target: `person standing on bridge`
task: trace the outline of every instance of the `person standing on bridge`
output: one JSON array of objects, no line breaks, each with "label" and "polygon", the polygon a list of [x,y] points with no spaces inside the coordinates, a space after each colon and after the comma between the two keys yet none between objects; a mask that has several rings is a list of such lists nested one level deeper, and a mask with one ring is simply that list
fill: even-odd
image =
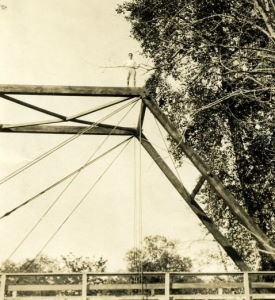
[{"label": "person standing on bridge", "polygon": [[127,87],[129,87],[129,84],[132,77],[133,82],[133,86],[136,87],[136,69],[139,68],[139,64],[138,66],[136,62],[135,62],[133,58],[133,54],[131,53],[128,54],[129,58],[127,62],[126,61],[127,73]]}]

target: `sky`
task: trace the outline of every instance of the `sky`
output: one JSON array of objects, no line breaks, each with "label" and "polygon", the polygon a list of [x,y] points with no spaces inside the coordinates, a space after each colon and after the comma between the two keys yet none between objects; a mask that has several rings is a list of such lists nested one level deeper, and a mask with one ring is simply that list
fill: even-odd
[{"label": "sky", "polygon": [[[105,68],[123,64],[127,59],[128,53],[132,52],[137,63],[150,63],[142,55],[138,42],[130,37],[130,25],[115,10],[118,4],[124,2],[116,0],[49,0],[45,1],[29,0],[2,0],[7,8],[0,11],[0,33],[1,37],[0,58],[0,84],[21,84],[101,86],[126,86],[126,70],[122,68]],[[182,255],[197,257],[198,253],[217,250],[217,245],[211,241],[213,237],[205,237],[206,232],[200,225],[198,220],[150,158],[140,147],[137,141],[131,140],[122,154],[95,186],[87,197],[43,251],[46,254],[55,257],[72,252],[77,255],[96,257],[102,256],[108,260],[108,271],[125,270],[124,254],[135,245],[138,239],[134,229],[135,209],[135,198],[142,204],[142,236],[160,234],[179,241],[179,250]],[[31,197],[86,162],[89,157],[97,150],[105,137],[81,136],[32,167],[0,186],[0,215]],[[18,260],[34,256],[87,192],[118,153],[118,149],[83,171],[58,201],[11,259]],[[20,134],[0,133],[0,178],[4,177],[69,137],[64,135]],[[1,238],[0,261],[4,261],[27,233],[40,218],[66,185],[67,181],[0,222],[0,234]],[[112,99],[81,97],[17,96],[22,100],[67,115],[73,114],[106,103]],[[1,99],[0,104],[0,124],[10,124],[48,119],[50,117]],[[158,127],[153,117],[147,111],[144,126],[144,132],[149,138],[170,166],[174,168],[167,152]],[[185,186],[191,191],[198,177],[198,173],[189,162],[185,161],[179,171]],[[136,126],[141,103],[137,103],[119,125]],[[124,139],[120,137],[109,137],[97,153],[99,155]],[[84,118],[95,122],[113,111],[113,107]],[[117,124],[131,106],[105,121],[106,123]],[[137,76],[137,86],[143,86],[148,75],[139,70]],[[140,187],[134,183],[140,179]]]}]

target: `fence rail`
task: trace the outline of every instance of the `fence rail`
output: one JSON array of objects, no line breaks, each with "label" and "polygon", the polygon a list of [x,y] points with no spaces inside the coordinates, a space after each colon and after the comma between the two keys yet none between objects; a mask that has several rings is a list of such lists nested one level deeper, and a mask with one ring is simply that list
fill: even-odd
[{"label": "fence rail", "polygon": [[275,272],[247,272],[225,273],[165,273],[157,272],[155,273],[72,273],[67,274],[61,273],[14,273],[0,274],[1,278],[0,293],[0,300],[44,300],[48,299],[57,300],[74,300],[78,299],[85,300],[110,300],[117,299],[132,300],[136,299],[161,300],[175,300],[192,299],[196,300],[205,299],[224,299],[241,300],[264,299],[271,299],[275,300]]}]

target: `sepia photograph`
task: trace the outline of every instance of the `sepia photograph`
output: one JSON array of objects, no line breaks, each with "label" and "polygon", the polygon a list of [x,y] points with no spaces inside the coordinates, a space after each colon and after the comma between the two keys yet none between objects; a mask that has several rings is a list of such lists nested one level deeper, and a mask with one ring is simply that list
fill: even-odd
[{"label": "sepia photograph", "polygon": [[275,299],[275,230],[274,165],[275,39],[275,2],[271,0],[0,0],[0,286],[0,300],[226,300]]}]

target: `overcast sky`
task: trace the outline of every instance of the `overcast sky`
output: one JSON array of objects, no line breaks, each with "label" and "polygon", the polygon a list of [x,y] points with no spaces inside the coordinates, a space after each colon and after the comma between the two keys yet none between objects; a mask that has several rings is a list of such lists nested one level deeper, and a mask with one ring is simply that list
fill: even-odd
[{"label": "overcast sky", "polygon": [[[102,66],[113,66],[123,64],[127,58],[128,52],[132,52],[139,63],[148,63],[141,55],[138,43],[130,37],[130,25],[120,16],[116,15],[115,8],[124,1],[112,0],[57,0],[38,1],[34,0],[6,0],[7,9],[0,11],[0,84],[84,85],[97,86],[126,86],[126,70],[122,68],[102,68]],[[77,255],[102,256],[108,260],[108,271],[125,269],[123,258],[125,254],[135,243],[135,236],[133,232],[135,181],[135,153],[138,158],[139,145],[132,140],[123,153],[44,251],[47,255],[56,256],[72,252]],[[142,172],[141,197],[143,205],[142,235],[161,234],[180,241],[180,250],[183,255],[193,255],[200,251],[215,248],[211,242],[189,242],[204,238],[205,231],[201,229],[199,222],[171,185],[143,150],[142,152]],[[11,180],[0,186],[1,214],[29,198],[83,164],[98,146],[105,137],[82,136],[73,142]],[[17,260],[27,257],[33,257],[97,179],[118,152],[116,151],[82,172],[77,179],[32,234],[14,255],[13,259]],[[69,136],[0,133],[0,146],[1,178],[67,138]],[[65,183],[39,198],[29,205],[0,222],[0,235],[1,239],[0,260],[4,260],[54,200],[64,187]],[[70,97],[41,97],[19,96],[23,100],[66,115],[73,114],[111,100]],[[1,99],[0,104],[0,123],[16,123],[48,119],[49,117]],[[144,130],[167,161],[172,166],[153,118],[147,112]],[[189,162],[185,162],[180,171],[187,188],[192,189],[198,175]],[[134,126],[138,123],[139,102],[127,116],[121,125]],[[100,153],[124,139],[112,137],[107,141],[99,152]],[[115,109],[111,109],[84,118],[95,121]],[[138,71],[137,85],[142,87],[148,75]],[[125,111],[104,122],[116,124]]]}]

